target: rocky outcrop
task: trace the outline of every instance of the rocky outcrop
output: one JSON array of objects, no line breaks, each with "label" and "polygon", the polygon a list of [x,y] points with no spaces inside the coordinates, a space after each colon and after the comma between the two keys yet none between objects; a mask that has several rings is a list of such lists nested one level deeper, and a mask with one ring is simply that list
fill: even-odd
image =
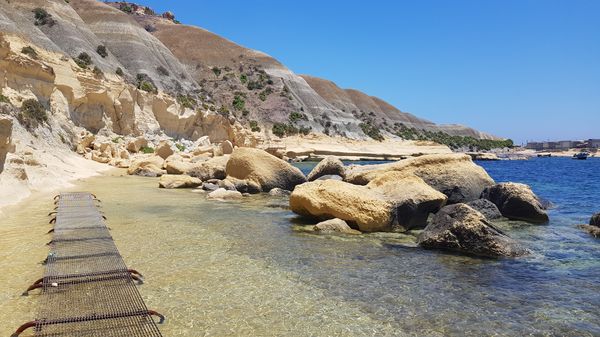
[{"label": "rocky outcrop", "polygon": [[310,182],[296,186],[291,195],[289,201],[291,210],[296,213],[305,216],[323,220],[337,218],[344,220],[354,225],[364,232],[387,231],[391,230],[394,217],[394,204],[380,193],[365,186],[360,186],[334,180],[326,180]]},{"label": "rocky outcrop", "polygon": [[579,225],[579,227],[590,234],[595,237],[600,238],[600,213],[596,213],[598,214],[593,215],[590,220],[588,224]]},{"label": "rocky outcrop", "polygon": [[447,197],[425,183],[421,178],[409,173],[395,171],[391,171],[382,174],[371,180],[367,187],[380,192],[389,200],[393,203],[395,219],[393,226],[395,230],[404,231],[414,228],[425,228],[429,214],[437,212],[446,203]]},{"label": "rocky outcrop", "polygon": [[436,249],[449,250],[467,254],[489,257],[515,257],[527,254],[528,251],[517,242],[489,223],[486,219],[484,215],[464,204],[456,204],[442,208],[434,217],[432,221],[419,236],[417,241],[420,246],[430,249]]},{"label": "rocky outcrop", "polygon": [[3,170],[7,154],[12,151],[12,118],[5,116],[0,115],[0,174]]},{"label": "rocky outcrop", "polygon": [[262,191],[267,192],[276,187],[288,190],[293,190],[296,185],[303,183],[307,180],[299,169],[280,159],[260,149],[248,148],[236,148],[233,152],[227,164],[226,169],[227,176],[243,180],[251,181],[259,185]]},{"label": "rocky outcrop", "polygon": [[227,190],[223,188],[217,188],[219,189],[213,191],[208,194],[207,199],[218,200],[235,200],[243,198],[243,196],[241,192]]},{"label": "rocky outcrop", "polygon": [[202,181],[200,179],[196,178],[186,175],[177,175],[165,174],[160,177],[159,183],[159,187],[168,189],[183,188],[194,188],[202,185]]},{"label": "rocky outcrop", "polygon": [[498,208],[495,204],[490,201],[486,199],[479,199],[466,203],[467,205],[481,213],[489,220],[492,220],[502,218],[502,215]]},{"label": "rocky outcrop", "polygon": [[517,183],[502,183],[491,186],[485,189],[481,195],[482,198],[489,200],[497,206],[503,216],[510,219],[527,221],[533,223],[546,223],[549,219],[544,207],[540,200],[532,191],[528,185]]},{"label": "rocky outcrop", "polygon": [[328,175],[336,175],[345,178],[345,168],[343,162],[335,156],[328,156],[319,162],[307,176],[307,181],[313,181],[323,176]]},{"label": "rocky outcrop", "polygon": [[353,229],[346,223],[346,221],[339,219],[335,218],[333,219],[327,220],[319,223],[314,226],[313,231],[324,234],[329,234],[336,233],[357,235],[362,233],[361,232]]},{"label": "rocky outcrop", "polygon": [[229,156],[222,156],[216,157],[203,162],[194,163],[191,167],[186,173],[191,176],[198,178],[204,181],[211,179],[217,179],[221,180],[226,178],[226,166],[229,160]]},{"label": "rocky outcrop", "polygon": [[129,175],[135,175],[151,177],[156,177],[161,176],[167,172],[163,169],[164,161],[161,157],[153,155],[152,156],[144,157],[134,160],[131,164],[127,171]]},{"label": "rocky outcrop", "polygon": [[459,154],[441,154],[437,155],[426,155],[399,161],[388,164],[363,166],[355,165],[346,170],[346,181],[354,184],[365,185],[378,176],[386,172],[395,171],[406,173],[411,173],[423,179],[427,184],[448,197],[448,204],[471,201],[478,199],[485,188],[493,185],[494,181],[483,168],[473,163],[469,155]]}]

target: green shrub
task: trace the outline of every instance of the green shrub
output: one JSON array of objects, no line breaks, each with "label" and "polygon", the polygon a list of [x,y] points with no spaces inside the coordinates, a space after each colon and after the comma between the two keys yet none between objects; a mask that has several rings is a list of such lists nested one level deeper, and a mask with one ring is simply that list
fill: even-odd
[{"label": "green shrub", "polygon": [[22,53],[29,56],[34,59],[38,59],[38,55],[34,48],[33,48],[30,46],[26,46],[21,49],[21,53]]},{"label": "green shrub", "polygon": [[143,146],[145,147],[141,147],[140,151],[145,154],[155,153],[154,152],[154,148],[147,146]]},{"label": "green shrub", "polygon": [[177,102],[185,108],[193,109],[196,105],[197,104],[196,100],[192,97],[188,95],[184,95],[180,94],[177,96]]},{"label": "green shrub", "polygon": [[75,63],[81,68],[86,69],[92,64],[92,60],[90,56],[85,52],[83,52],[79,54],[77,58],[74,59]]},{"label": "green shrub", "polygon": [[106,47],[103,45],[99,45],[96,50],[99,55],[103,58],[104,58],[108,56],[108,53]]},{"label": "green shrub", "polygon": [[41,8],[38,7],[33,10],[35,20],[34,24],[37,26],[49,25],[47,26],[52,27],[56,22],[52,17],[52,15],[48,13],[45,9]]},{"label": "green shrub", "polygon": [[119,76],[123,76],[124,74],[123,70],[119,67],[116,69],[116,74]]},{"label": "green shrub", "polygon": [[273,91],[271,87],[267,87],[262,91],[260,92],[259,97],[262,101],[266,101],[267,98],[272,92]]},{"label": "green shrub", "polygon": [[124,137],[118,136],[112,139],[113,144],[114,143],[118,143],[122,141],[124,139],[122,138]]},{"label": "green shrub", "polygon": [[215,66],[215,67],[212,68],[212,72],[214,73],[216,77],[219,77],[221,73],[221,69]]},{"label": "green shrub", "polygon": [[368,136],[378,141],[383,141],[384,139],[382,135],[381,135],[378,127],[373,125],[369,122],[365,123],[362,123],[359,125],[364,133]]},{"label": "green shrub", "polygon": [[274,123],[272,129],[273,134],[279,137],[283,137],[286,133],[287,128],[285,124],[281,123]]},{"label": "green shrub", "polygon": [[242,84],[246,84],[248,80],[248,78],[246,74],[241,74],[240,77],[240,81]]},{"label": "green shrub", "polygon": [[235,95],[232,104],[234,108],[234,109],[239,111],[244,109],[245,105],[245,102],[241,95]]},{"label": "green shrub", "polygon": [[159,75],[164,76],[169,76],[169,73],[167,69],[162,66],[158,66],[157,69],[157,73],[158,71]]},{"label": "green shrub", "polygon": [[9,103],[9,104],[11,103],[9,99],[7,99],[9,98],[1,94],[0,95],[0,103]]},{"label": "green shrub", "polygon": [[175,145],[177,149],[181,152],[185,151],[186,147],[183,144],[177,143]]},{"label": "green shrub", "polygon": [[103,75],[104,75],[102,71],[98,66],[94,66],[93,71],[94,76],[99,77],[103,77]]},{"label": "green shrub", "polygon": [[290,112],[289,118],[290,122],[294,123],[300,120],[307,120],[307,118],[305,115],[298,112],[292,112],[291,114]]},{"label": "green shrub", "polygon": [[229,109],[225,106],[220,106],[220,107],[217,112],[221,115],[225,117],[228,117],[229,115]]},{"label": "green shrub", "polygon": [[258,122],[254,120],[251,120],[249,123],[250,127],[252,132],[260,132],[261,130],[262,129],[258,126]]},{"label": "green shrub", "polygon": [[44,106],[35,99],[28,99],[23,102],[19,112],[17,118],[22,125],[28,129],[36,128],[40,123],[44,123],[48,121],[48,116]]},{"label": "green shrub", "polygon": [[148,92],[156,93],[157,91],[156,87],[153,82],[151,78],[147,75],[142,73],[136,75],[137,87],[139,89]]},{"label": "green shrub", "polygon": [[124,12],[131,14],[133,12],[133,8],[127,4],[126,3],[122,3],[119,5],[119,9]]}]

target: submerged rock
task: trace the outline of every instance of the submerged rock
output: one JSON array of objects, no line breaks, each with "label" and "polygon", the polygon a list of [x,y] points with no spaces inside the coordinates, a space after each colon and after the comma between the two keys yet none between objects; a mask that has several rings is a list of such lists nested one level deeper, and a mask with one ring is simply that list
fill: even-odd
[{"label": "submerged rock", "polygon": [[202,189],[206,191],[214,191],[220,188],[218,185],[218,184],[208,182],[204,182],[202,185]]},{"label": "submerged rock", "polygon": [[345,177],[345,168],[343,162],[335,156],[328,156],[319,162],[307,176],[307,181],[313,181],[322,176],[329,175],[336,175],[341,177]]},{"label": "submerged rock", "polygon": [[371,189],[379,191],[393,203],[394,207],[393,213],[395,214],[394,229],[405,231],[414,228],[424,228],[429,214],[437,212],[441,207],[445,205],[447,198],[443,193],[439,192],[428,185],[420,178],[414,175],[396,171],[390,171],[382,174],[373,179],[367,186]]},{"label": "submerged rock", "polygon": [[303,183],[307,180],[299,169],[280,159],[262,150],[253,148],[236,148],[233,152],[226,166],[226,170],[227,176],[243,180],[251,181],[260,186],[262,191],[266,192],[276,187],[288,190],[293,190],[296,185]]},{"label": "submerged rock", "polygon": [[486,220],[485,216],[467,205],[462,203],[444,207],[435,215],[432,221],[419,236],[417,241],[420,246],[430,249],[440,249],[453,251],[487,257],[515,257],[527,254],[529,252],[517,242],[492,225]]},{"label": "submerged rock", "polygon": [[291,193],[291,191],[286,190],[279,188],[274,188],[270,190],[268,194],[272,196],[285,197],[289,196]]},{"label": "submerged rock", "polygon": [[596,213],[598,214],[593,215],[590,220],[589,225],[593,226],[600,227],[600,213]]},{"label": "submerged rock", "polygon": [[233,184],[236,190],[242,193],[256,194],[261,192],[261,187],[256,183],[252,181],[244,180],[239,179],[231,177],[227,177],[225,180]]},{"label": "submerged rock", "polygon": [[394,204],[381,194],[364,186],[360,186],[334,180],[326,180],[324,181],[314,181],[299,185],[293,190],[290,196],[290,207],[293,212],[304,216],[322,219],[338,218],[356,224],[359,229],[364,232],[385,231],[391,230],[392,225]]},{"label": "submerged rock", "polygon": [[448,197],[448,204],[472,201],[478,199],[485,188],[493,185],[494,181],[483,168],[473,163],[470,156],[463,154],[436,154],[434,155],[425,155],[388,164],[362,166],[356,165],[346,170],[346,181],[354,184],[365,185],[381,174],[392,171],[398,171],[406,173],[411,173],[423,179],[427,184]]},{"label": "submerged rock", "polygon": [[159,183],[159,187],[162,188],[172,189],[177,188],[194,188],[202,185],[202,181],[200,179],[196,178],[186,175],[177,175],[165,174],[160,177]]},{"label": "submerged rock", "polygon": [[466,203],[467,205],[483,214],[488,220],[490,220],[502,218],[502,215],[497,206],[492,202],[486,199],[478,199],[473,201]]},{"label": "submerged rock", "polygon": [[498,208],[503,216],[510,219],[527,221],[533,223],[544,223],[549,220],[548,216],[540,200],[532,191],[528,185],[517,183],[502,183],[486,188],[483,192],[481,197],[494,203]]},{"label": "submerged rock", "polygon": [[151,177],[156,177],[161,176],[167,172],[162,169],[164,161],[161,157],[152,155],[153,156],[143,157],[136,160],[132,161],[127,171],[129,175],[137,175]]},{"label": "submerged rock", "polygon": [[243,194],[237,191],[230,191],[223,188],[218,188],[218,189],[209,193],[207,197],[208,199],[219,200],[234,200],[243,198]]},{"label": "submerged rock", "polygon": [[357,234],[361,234],[361,232],[353,229],[343,220],[336,218],[328,220],[319,223],[314,226],[314,231],[317,232],[326,234],[331,233],[336,233],[351,234],[355,235]]}]

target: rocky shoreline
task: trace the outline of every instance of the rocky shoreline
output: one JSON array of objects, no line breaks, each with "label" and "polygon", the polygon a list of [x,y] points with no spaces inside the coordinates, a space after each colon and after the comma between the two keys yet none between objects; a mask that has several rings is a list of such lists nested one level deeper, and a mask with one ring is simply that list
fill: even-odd
[{"label": "rocky shoreline", "polygon": [[[87,158],[121,167],[127,167],[128,174],[159,178],[158,183],[159,188],[191,188],[206,195],[206,199],[224,201],[239,200],[261,192],[289,200],[289,210],[310,221],[309,232],[348,235],[378,232],[421,232],[414,240],[423,248],[455,251],[464,254],[489,257],[514,257],[527,254],[528,250],[493,224],[496,220],[505,218],[536,224],[546,223],[549,219],[544,204],[527,185],[514,183],[497,183],[466,154],[427,154],[378,165],[345,165],[338,157],[329,156],[319,162],[307,176],[288,162],[286,156],[256,148],[237,147],[228,142],[213,144],[207,139],[201,139],[183,151],[173,143],[163,139],[154,145],[141,137],[115,142],[98,139],[88,134],[81,134],[78,151]],[[149,144],[155,147],[153,153],[143,153]]]}]

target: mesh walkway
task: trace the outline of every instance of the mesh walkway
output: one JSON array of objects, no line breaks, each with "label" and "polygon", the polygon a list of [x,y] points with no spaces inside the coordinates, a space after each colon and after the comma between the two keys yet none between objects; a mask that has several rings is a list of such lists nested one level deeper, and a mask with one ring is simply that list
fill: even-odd
[{"label": "mesh walkway", "polygon": [[36,288],[41,288],[40,304],[37,319],[21,326],[11,337],[16,337],[28,328],[32,328],[35,336],[103,336],[110,337],[161,336],[156,324],[152,316],[158,316],[161,324],[165,317],[146,307],[136,286],[136,282],[142,284],[142,275],[136,271],[127,268],[111,236],[104,217],[97,206],[98,201],[91,193],[62,193],[56,197],[56,214],[52,238],[49,243],[50,251],[46,260],[44,276],[27,289],[24,295]]}]

